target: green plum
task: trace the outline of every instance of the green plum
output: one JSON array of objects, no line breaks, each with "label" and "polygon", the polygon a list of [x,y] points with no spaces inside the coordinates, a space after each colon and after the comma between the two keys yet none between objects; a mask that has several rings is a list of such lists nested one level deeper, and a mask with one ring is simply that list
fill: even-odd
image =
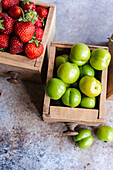
[{"label": "green plum", "polygon": [[102,125],[104,126],[100,126],[97,130],[97,136],[100,141],[110,142],[113,141],[113,128],[112,128],[109,126]]},{"label": "green plum", "polygon": [[73,63],[67,62],[63,64],[61,64],[58,68],[57,73],[57,77],[61,79],[62,81],[63,79],[63,82],[67,84],[71,84],[77,81],[79,77],[80,73],[79,67],[75,64]]},{"label": "green plum", "polygon": [[79,87],[82,93],[83,93],[87,96],[90,97],[94,97],[98,96],[101,92],[102,88],[102,86],[101,82],[96,79],[95,77],[85,76],[83,77],[82,77],[79,83]]},{"label": "green plum", "polygon": [[61,80],[57,78],[51,78],[48,82],[45,88],[45,91],[46,93],[51,99],[56,100],[60,99],[64,93],[65,93],[66,89],[65,83]]},{"label": "green plum", "polygon": [[90,50],[87,45],[80,43],[76,44],[71,48],[70,56],[68,57],[70,57],[70,61],[78,65],[78,66],[82,66],[83,65],[89,60],[90,56]]},{"label": "green plum", "polygon": [[56,67],[57,69],[60,65],[69,61],[69,55],[68,54],[64,54],[60,56],[55,57],[57,58],[56,59],[55,65],[56,63]]},{"label": "green plum", "polygon": [[86,64],[84,65],[79,67],[80,69],[80,77],[86,76],[90,76],[94,77],[95,76],[95,72],[93,68],[88,64]]},{"label": "green plum", "polygon": [[81,100],[81,104],[80,102],[81,107],[93,109],[91,108],[94,108],[96,103],[96,98],[95,97],[91,97],[83,96]]},{"label": "green plum", "polygon": [[73,139],[76,143],[79,148],[83,149],[87,148],[91,146],[93,142],[93,138],[91,134],[90,130],[89,130],[85,128],[81,128],[83,129],[79,129],[78,132],[77,130],[78,134],[79,135],[73,136]]},{"label": "green plum", "polygon": [[91,55],[90,62],[91,65],[94,69],[99,70],[103,70],[107,68],[109,64],[111,59],[111,55],[107,50],[103,49],[97,49],[93,50]]},{"label": "green plum", "polygon": [[73,88],[68,88],[64,94],[61,99],[62,99],[63,104],[71,107],[76,107],[80,104],[81,100],[81,94],[77,89]]}]

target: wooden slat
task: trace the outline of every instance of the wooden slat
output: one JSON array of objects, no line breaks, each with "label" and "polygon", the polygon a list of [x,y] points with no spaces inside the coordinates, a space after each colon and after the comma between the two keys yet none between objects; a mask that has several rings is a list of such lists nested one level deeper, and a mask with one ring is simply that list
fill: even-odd
[{"label": "wooden slat", "polygon": [[0,64],[0,68],[2,71],[0,74],[0,75],[8,78],[9,77],[10,77],[9,71],[13,70],[14,71],[20,73],[21,75],[20,79],[23,80],[33,81],[37,82],[41,82],[41,77],[40,72],[36,71],[38,70],[32,70],[31,72],[31,69],[26,69],[25,71],[25,68],[23,68],[7,65],[7,68],[5,64]]},{"label": "wooden slat", "polygon": [[[13,54],[13,55],[9,53],[4,52],[0,52],[0,64],[4,64],[12,66],[24,68],[34,70],[39,70],[39,67],[36,65],[34,68],[35,60],[31,60],[27,57],[26,56],[18,55]],[[39,60],[37,58],[37,62],[39,62],[41,64]],[[44,56],[45,55],[40,56],[43,58]]]},{"label": "wooden slat", "polygon": [[[56,48],[55,47],[51,47],[50,49],[50,53],[48,66],[47,81],[47,83],[49,79],[53,77],[53,73],[54,65],[55,58]],[[48,114],[49,110],[50,102],[50,98],[45,94],[44,98],[43,111],[43,115],[46,114]],[[44,116],[43,117],[44,119]]]},{"label": "wooden slat", "polygon": [[[108,43],[110,54],[111,52],[111,60],[110,65],[108,69],[108,79],[107,92],[107,99],[112,100],[113,100],[113,96],[112,98],[113,94],[113,42],[109,41]],[[111,37],[113,40],[113,35]]]},{"label": "wooden slat", "polygon": [[80,121],[91,122],[89,121],[93,122],[92,121],[96,122],[98,115],[98,110],[94,109],[86,109],[76,108],[64,107],[50,106],[50,117],[58,120],[59,118],[59,121],[62,120],[62,122],[71,122],[75,121],[76,122]]},{"label": "wooden slat", "polygon": [[41,6],[47,8],[51,7],[55,7],[55,5],[50,3],[41,2],[41,1],[32,0],[36,5]]},{"label": "wooden slat", "polygon": [[[76,123],[79,124],[82,124],[80,125],[84,124],[83,125],[92,126],[97,126],[103,123],[104,123],[105,120],[103,119],[97,119],[97,120],[92,122],[90,121],[91,122],[83,121],[78,121],[78,120],[75,122],[75,120],[70,121]],[[62,120],[56,119],[55,119],[48,114],[44,114],[43,116],[43,120],[46,122],[53,123],[62,123]]]},{"label": "wooden slat", "polygon": [[105,119],[105,115],[106,105],[106,99],[107,85],[107,72],[108,68],[102,71],[101,79],[102,89],[100,96],[100,97],[99,101],[100,99],[99,104],[99,116],[100,120],[101,118]]},{"label": "wooden slat", "polygon": [[[51,45],[52,46],[63,48],[70,48],[75,44],[69,43],[64,43],[56,42],[52,42]],[[109,50],[109,48],[105,46],[89,45],[87,45],[90,49],[91,50],[97,49],[98,48],[102,48],[108,50]]]}]

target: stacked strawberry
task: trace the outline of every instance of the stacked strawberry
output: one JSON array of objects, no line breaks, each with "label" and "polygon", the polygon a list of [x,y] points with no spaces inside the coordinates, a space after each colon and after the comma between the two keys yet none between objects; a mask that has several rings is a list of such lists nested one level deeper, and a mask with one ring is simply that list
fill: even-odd
[{"label": "stacked strawberry", "polygon": [[44,21],[48,14],[48,12],[46,8],[42,7],[36,7],[34,3],[29,0],[25,0],[19,3],[19,0],[1,0],[1,2],[3,9],[4,12],[0,13],[0,50],[4,50],[8,51],[8,48],[11,54],[16,54],[21,53],[25,51],[26,55],[31,59],[34,59],[39,57],[42,55],[44,48],[42,43],[41,43],[43,35]]}]

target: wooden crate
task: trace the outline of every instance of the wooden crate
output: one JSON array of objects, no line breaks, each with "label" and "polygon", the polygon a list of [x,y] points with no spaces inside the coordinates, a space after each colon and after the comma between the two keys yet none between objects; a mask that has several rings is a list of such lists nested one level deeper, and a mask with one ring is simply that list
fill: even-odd
[{"label": "wooden crate", "polygon": [[[106,69],[100,72],[100,80],[102,84],[102,91],[98,98],[98,108],[96,109],[77,108],[66,107],[60,106],[52,106],[50,102],[50,98],[45,94],[44,98],[43,113],[43,120],[46,122],[75,122],[81,124],[91,125],[93,126],[98,125],[104,123],[105,119],[105,114],[106,96],[107,78],[107,69]],[[55,60],[55,56],[60,55],[65,53],[69,53],[71,48],[73,45],[74,44],[64,43],[51,43],[50,50],[48,68],[47,79],[47,83],[49,79],[53,77],[54,64]],[[103,48],[107,50],[108,50],[108,47],[89,45],[87,46],[92,50],[99,48]]]},{"label": "wooden crate", "polygon": [[[48,15],[47,17],[45,26],[44,31],[42,42],[44,46],[44,51],[43,53],[37,60],[36,66],[34,66],[35,62],[35,60],[31,60],[27,57],[22,55],[13,55],[9,53],[5,52],[0,52],[0,76],[4,76],[9,77],[10,75],[9,73],[12,71],[20,73],[20,79],[25,80],[29,80],[41,83],[43,80],[42,76],[43,70],[47,70],[43,67],[47,67],[44,65],[46,65],[44,60],[47,60],[47,55],[44,54],[48,54],[49,45],[52,40],[53,40],[55,32],[56,18],[56,9],[55,5],[48,3],[39,2],[34,1],[34,2],[36,5],[44,7],[48,9]],[[0,12],[2,11],[2,8],[0,8],[1,9]],[[46,59],[45,57],[46,55]]]},{"label": "wooden crate", "polygon": [[[113,42],[109,41],[108,43],[110,54],[111,52],[111,60],[108,71],[108,79],[107,92],[107,99],[109,100],[113,100]],[[111,37],[113,40],[113,35]]]}]

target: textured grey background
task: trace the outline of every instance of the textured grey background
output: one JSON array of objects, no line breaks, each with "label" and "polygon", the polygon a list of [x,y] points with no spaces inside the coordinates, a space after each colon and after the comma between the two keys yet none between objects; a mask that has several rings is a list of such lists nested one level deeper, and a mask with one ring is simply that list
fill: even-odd
[{"label": "textured grey background", "polygon": [[[68,169],[76,170],[109,170],[113,169],[113,142],[109,143],[105,143],[98,141],[93,132],[94,140],[92,147],[84,150],[77,148],[71,138],[62,136],[62,133],[65,128],[64,124],[52,124],[44,123],[41,119],[40,113],[42,104],[43,86],[28,82],[24,82],[18,85],[11,84],[7,82],[5,78],[0,78],[0,89],[2,89],[2,95],[0,98],[0,170],[70,170]],[[68,42],[72,43],[81,42],[89,44],[107,44],[107,39],[113,32],[113,0],[99,0],[101,1],[95,0],[56,0],[58,1],[52,0],[43,0],[44,2],[48,2],[56,4],[57,10],[57,20],[55,41]],[[113,127],[113,101],[107,101],[106,114],[106,120],[105,124]]]}]

